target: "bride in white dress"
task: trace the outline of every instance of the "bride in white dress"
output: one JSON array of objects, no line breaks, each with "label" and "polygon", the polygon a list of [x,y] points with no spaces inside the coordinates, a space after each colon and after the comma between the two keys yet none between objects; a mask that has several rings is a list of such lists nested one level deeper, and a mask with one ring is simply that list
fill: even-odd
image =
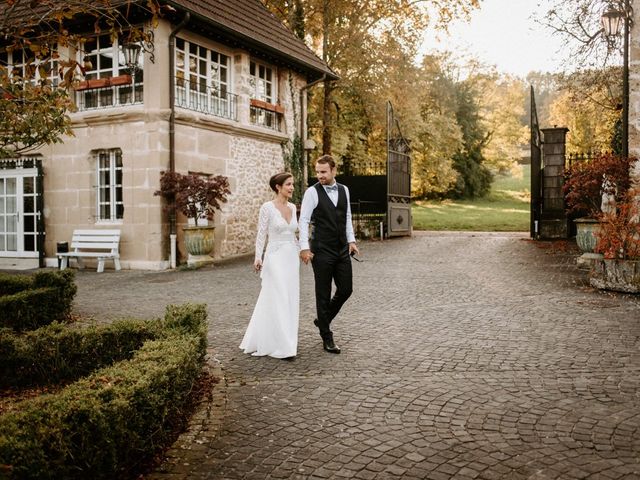
[{"label": "bride in white dress", "polygon": [[[244,353],[250,353],[256,356],[268,356],[284,359],[293,359],[297,353],[299,314],[299,248],[295,233],[298,228],[295,205],[289,202],[294,189],[292,175],[288,173],[279,173],[270,178],[269,185],[277,194],[275,200],[264,203],[260,208],[254,266],[255,270],[261,274],[262,286],[254,311],[240,346]],[[267,247],[263,257],[265,242]]]}]

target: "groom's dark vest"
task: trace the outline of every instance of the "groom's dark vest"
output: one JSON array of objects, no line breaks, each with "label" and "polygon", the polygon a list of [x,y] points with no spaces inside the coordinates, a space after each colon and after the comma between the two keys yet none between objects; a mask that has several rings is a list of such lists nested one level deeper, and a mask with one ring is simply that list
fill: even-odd
[{"label": "groom's dark vest", "polygon": [[335,207],[321,183],[317,183],[313,186],[316,188],[318,199],[318,204],[314,210],[311,219],[313,226],[313,235],[311,241],[312,250],[316,251],[323,248],[331,250],[338,251],[347,244],[346,229],[347,201],[347,196],[344,186],[338,184],[338,201]]}]

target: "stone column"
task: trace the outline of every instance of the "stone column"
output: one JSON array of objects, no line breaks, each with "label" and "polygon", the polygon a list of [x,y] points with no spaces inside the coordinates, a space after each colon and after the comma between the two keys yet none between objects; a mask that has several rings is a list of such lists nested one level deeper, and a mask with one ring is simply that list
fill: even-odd
[{"label": "stone column", "polygon": [[541,130],[543,139],[542,151],[543,157],[542,202],[541,222],[539,232],[541,239],[551,239],[568,238],[568,222],[565,212],[565,207],[562,189],[565,163],[566,141],[567,127],[549,128]]}]

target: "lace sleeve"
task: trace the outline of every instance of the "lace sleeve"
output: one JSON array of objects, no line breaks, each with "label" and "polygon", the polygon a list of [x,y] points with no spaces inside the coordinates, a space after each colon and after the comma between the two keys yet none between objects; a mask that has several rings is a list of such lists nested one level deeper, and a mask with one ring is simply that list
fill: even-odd
[{"label": "lace sleeve", "polygon": [[269,218],[268,206],[266,203],[261,206],[259,214],[256,239],[255,256],[256,259],[262,259],[263,254],[268,232]]}]

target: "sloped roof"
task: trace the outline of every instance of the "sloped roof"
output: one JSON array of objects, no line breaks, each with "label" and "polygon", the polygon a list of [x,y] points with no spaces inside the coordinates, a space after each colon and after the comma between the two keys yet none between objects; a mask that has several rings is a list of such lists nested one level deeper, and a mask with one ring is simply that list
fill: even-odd
[{"label": "sloped roof", "polygon": [[[166,2],[178,10],[187,11],[196,17],[194,21],[207,23],[219,30],[225,35],[234,38],[243,44],[268,53],[306,71],[309,77],[318,78],[325,74],[333,80],[339,77],[301,40],[285,27],[280,20],[276,17],[258,0],[171,0]],[[189,28],[191,23],[184,28]]]},{"label": "sloped roof", "polygon": [[[192,17],[186,29],[199,28],[209,36],[223,40],[232,40],[235,44],[249,49],[252,53],[273,58],[304,72],[309,79],[318,79],[325,73],[329,79],[338,79],[337,75],[301,40],[296,36],[258,0],[160,0],[161,2],[172,6],[178,11],[173,17],[174,22],[181,21],[180,13],[190,12]],[[22,0],[9,7],[6,2],[0,1],[0,12],[6,16],[5,21],[26,24],[35,24],[40,21],[43,8],[39,3]],[[135,4],[143,0],[112,0],[112,6]]]}]

